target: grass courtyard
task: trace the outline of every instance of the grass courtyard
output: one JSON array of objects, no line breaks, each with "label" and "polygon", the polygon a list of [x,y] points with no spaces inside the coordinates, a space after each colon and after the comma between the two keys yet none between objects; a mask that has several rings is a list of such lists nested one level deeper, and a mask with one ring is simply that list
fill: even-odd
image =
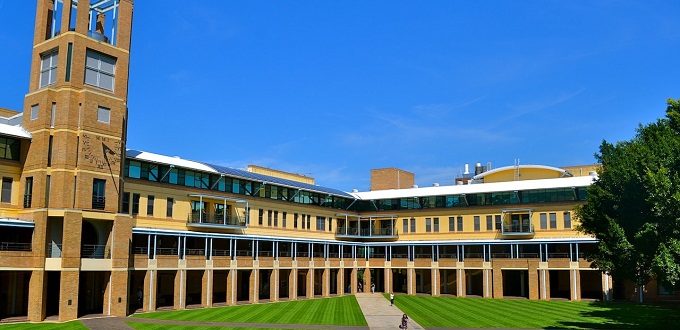
[{"label": "grass courtyard", "polygon": [[395,300],[395,304],[423,327],[428,328],[437,327],[460,328],[531,328],[614,329],[651,328],[676,328],[680,321],[680,305],[659,305],[628,303],[612,303],[520,300],[415,296],[399,295]]}]

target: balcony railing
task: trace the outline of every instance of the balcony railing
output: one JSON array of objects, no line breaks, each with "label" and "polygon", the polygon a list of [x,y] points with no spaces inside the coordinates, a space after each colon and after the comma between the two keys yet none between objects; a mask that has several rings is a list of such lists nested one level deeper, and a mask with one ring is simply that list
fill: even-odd
[{"label": "balcony railing", "polygon": [[99,245],[83,244],[81,248],[81,258],[92,259],[107,259],[111,257],[110,252],[105,245]]},{"label": "balcony railing", "polygon": [[96,209],[103,210],[105,209],[105,197],[103,196],[93,196],[92,199],[92,209]]},{"label": "balcony railing", "polygon": [[32,195],[28,194],[26,195],[24,195],[23,206],[25,208],[30,208],[32,203]]},{"label": "balcony railing", "polygon": [[47,258],[61,258],[62,252],[62,244],[60,244],[48,243],[47,252]]},{"label": "balcony railing", "polygon": [[502,223],[501,231],[503,235],[534,235],[534,229],[533,225],[526,220],[523,224],[516,223],[510,224],[506,223]]},{"label": "balcony railing", "polygon": [[9,242],[0,242],[0,251],[31,251],[31,243],[29,242],[25,243]]},{"label": "balcony railing", "polygon": [[387,228],[364,228],[359,230],[358,228],[348,228],[341,226],[336,228],[335,235],[338,236],[346,236],[369,237],[398,237],[397,229]]},{"label": "balcony railing", "polygon": [[245,218],[240,217],[221,214],[209,213],[204,213],[192,211],[188,216],[188,224],[196,224],[211,225],[220,226],[243,227],[243,228],[247,227],[246,223]]}]

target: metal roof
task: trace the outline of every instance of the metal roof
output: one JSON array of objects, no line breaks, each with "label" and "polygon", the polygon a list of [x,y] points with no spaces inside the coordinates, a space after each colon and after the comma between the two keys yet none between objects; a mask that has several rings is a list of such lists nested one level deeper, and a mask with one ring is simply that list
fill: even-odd
[{"label": "metal roof", "polygon": [[32,138],[31,134],[22,127],[20,126],[15,126],[2,123],[0,123],[0,134],[5,135],[21,138],[27,139],[31,139]]}]

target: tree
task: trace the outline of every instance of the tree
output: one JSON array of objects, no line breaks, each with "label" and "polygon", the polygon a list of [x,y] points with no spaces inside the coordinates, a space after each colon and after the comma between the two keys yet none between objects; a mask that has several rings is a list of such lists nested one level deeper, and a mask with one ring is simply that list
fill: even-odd
[{"label": "tree", "polygon": [[586,256],[593,266],[611,274],[614,278],[632,280],[639,286],[645,285],[653,277],[667,289],[680,289],[680,100],[669,99],[665,117],[647,125],[640,125],[633,139],[613,144],[603,141],[595,157],[602,166],[595,181],[587,190],[588,196],[585,204],[577,208],[577,214],[580,219],[579,231],[593,236],[599,240],[596,248]]}]

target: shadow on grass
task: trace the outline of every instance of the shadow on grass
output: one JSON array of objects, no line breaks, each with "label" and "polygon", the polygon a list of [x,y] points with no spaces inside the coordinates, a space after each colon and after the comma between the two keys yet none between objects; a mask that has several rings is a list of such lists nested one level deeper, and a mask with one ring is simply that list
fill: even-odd
[{"label": "shadow on grass", "polygon": [[605,303],[596,302],[589,304],[598,310],[581,312],[581,316],[594,318],[594,322],[572,322],[568,321],[560,322],[554,326],[546,327],[546,329],[580,328],[597,329],[625,329],[676,328],[680,322],[680,304],[644,304],[625,302]]}]

